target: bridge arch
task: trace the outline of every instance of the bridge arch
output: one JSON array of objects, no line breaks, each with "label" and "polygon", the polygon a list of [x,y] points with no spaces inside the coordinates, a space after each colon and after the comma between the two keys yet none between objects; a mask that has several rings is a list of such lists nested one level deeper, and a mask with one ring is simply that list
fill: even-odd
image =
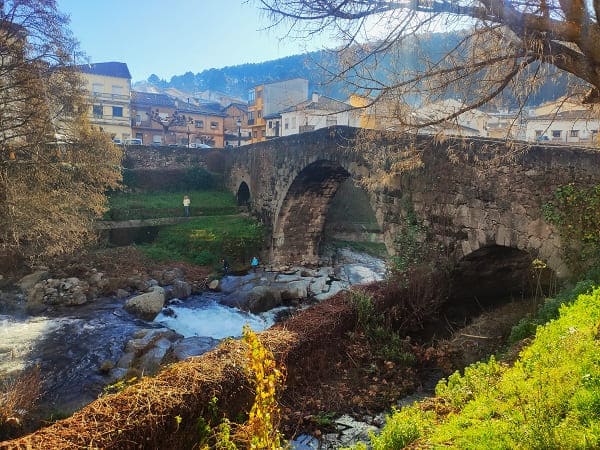
[{"label": "bridge arch", "polygon": [[237,205],[240,206],[249,206],[251,199],[251,195],[250,190],[248,185],[244,180],[239,184],[236,195]]},{"label": "bridge arch", "polygon": [[276,264],[283,264],[291,261],[306,264],[316,264],[319,259],[319,246],[327,211],[338,188],[343,181],[350,177],[350,173],[336,161],[328,160],[318,160],[308,165],[298,173],[288,188],[274,221],[273,236],[271,252],[271,261]]}]

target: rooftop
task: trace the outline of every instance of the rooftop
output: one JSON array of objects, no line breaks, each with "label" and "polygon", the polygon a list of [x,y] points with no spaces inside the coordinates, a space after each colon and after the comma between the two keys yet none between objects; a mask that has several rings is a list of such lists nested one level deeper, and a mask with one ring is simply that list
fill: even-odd
[{"label": "rooftop", "polygon": [[98,75],[109,76],[119,78],[125,78],[130,79],[132,78],[126,63],[118,62],[104,62],[100,63],[96,63],[79,65],[77,66],[81,72],[86,73]]}]

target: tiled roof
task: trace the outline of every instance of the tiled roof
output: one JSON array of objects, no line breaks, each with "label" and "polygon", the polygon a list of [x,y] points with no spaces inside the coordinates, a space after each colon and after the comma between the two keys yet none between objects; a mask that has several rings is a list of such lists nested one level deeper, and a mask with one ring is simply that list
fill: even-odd
[{"label": "tiled roof", "polygon": [[227,116],[222,111],[220,104],[216,103],[210,103],[195,105],[189,103],[183,102],[177,102],[177,109],[179,112],[183,112],[201,114],[223,117]]},{"label": "tiled roof", "polygon": [[554,113],[537,116],[529,117],[529,121],[536,120],[593,120],[598,118],[592,111],[585,109],[587,110],[574,110],[562,111],[555,114]]},{"label": "tiled roof", "polygon": [[247,111],[248,105],[243,103],[236,102],[232,102],[226,106],[222,108],[222,111],[224,111],[233,106],[235,106],[239,108],[239,109],[243,111]]},{"label": "tiled roof", "polygon": [[135,91],[131,91],[131,101],[132,105],[143,106],[160,106],[164,107],[175,108],[175,102],[168,96],[166,94],[150,93]]},{"label": "tiled roof", "polygon": [[349,111],[353,108],[346,103],[327,97],[323,96],[319,96],[316,102],[311,99],[300,103],[284,110],[281,112],[287,112],[305,110],[323,110],[333,112]]},{"label": "tiled roof", "polygon": [[77,66],[82,72],[91,74],[131,79],[132,78],[126,63],[118,62],[104,62],[100,63],[85,64]]}]

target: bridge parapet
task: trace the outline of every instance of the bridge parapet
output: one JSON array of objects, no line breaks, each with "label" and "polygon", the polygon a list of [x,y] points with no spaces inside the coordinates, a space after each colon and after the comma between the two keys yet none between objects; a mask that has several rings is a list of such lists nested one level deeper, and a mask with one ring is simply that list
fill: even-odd
[{"label": "bridge parapet", "polygon": [[[315,263],[325,215],[339,183],[349,177],[365,184],[373,210],[382,229],[389,254],[401,253],[397,239],[407,228],[407,217],[415,215],[426,231],[423,238],[440,245],[443,252],[456,262],[480,248],[491,246],[503,246],[521,250],[544,260],[561,276],[568,275],[568,269],[561,258],[561,241],[557,231],[543,219],[541,206],[552,198],[557,187],[572,182],[587,185],[600,183],[600,152],[587,148],[530,145],[485,139],[449,139],[442,141],[427,135],[386,135],[371,137],[367,144],[357,145],[357,130],[344,127],[333,127],[244,147],[231,152],[231,163],[226,182],[233,193],[243,184],[247,187],[250,209],[271,231],[271,258],[274,263]],[[392,174],[390,169],[404,166],[393,164],[409,153],[418,162]]]}]

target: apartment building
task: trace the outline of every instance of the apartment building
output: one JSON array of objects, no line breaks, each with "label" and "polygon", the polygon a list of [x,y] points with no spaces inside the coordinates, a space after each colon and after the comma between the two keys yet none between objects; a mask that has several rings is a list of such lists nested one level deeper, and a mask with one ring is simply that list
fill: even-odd
[{"label": "apartment building", "polygon": [[130,108],[131,86],[131,75],[126,63],[118,62],[103,62],[98,63],[79,65],[78,68],[82,74],[85,81],[85,86],[90,105],[89,116],[92,125],[107,133],[114,139],[124,142],[132,137]]},{"label": "apartment building", "polygon": [[225,115],[221,110],[221,106],[217,104],[196,105],[175,99],[165,94],[161,94],[133,91],[131,104],[132,112],[132,130],[135,138],[140,139],[143,145],[199,146],[207,146],[220,148],[224,147],[224,123]]},{"label": "apartment building", "polygon": [[267,139],[267,134],[265,116],[276,114],[307,99],[308,97],[308,80],[300,78],[293,79],[260,85],[249,91],[248,120],[248,125],[251,130],[252,136],[252,143],[263,141]]},{"label": "apartment building", "polygon": [[267,133],[274,128],[279,129],[281,126],[280,135],[285,136],[311,131],[331,126],[342,125],[356,127],[360,124],[360,111],[354,110],[352,106],[346,103],[324,96],[313,93],[310,99],[293,106],[281,112],[279,122],[277,117],[272,118],[267,115]]}]

